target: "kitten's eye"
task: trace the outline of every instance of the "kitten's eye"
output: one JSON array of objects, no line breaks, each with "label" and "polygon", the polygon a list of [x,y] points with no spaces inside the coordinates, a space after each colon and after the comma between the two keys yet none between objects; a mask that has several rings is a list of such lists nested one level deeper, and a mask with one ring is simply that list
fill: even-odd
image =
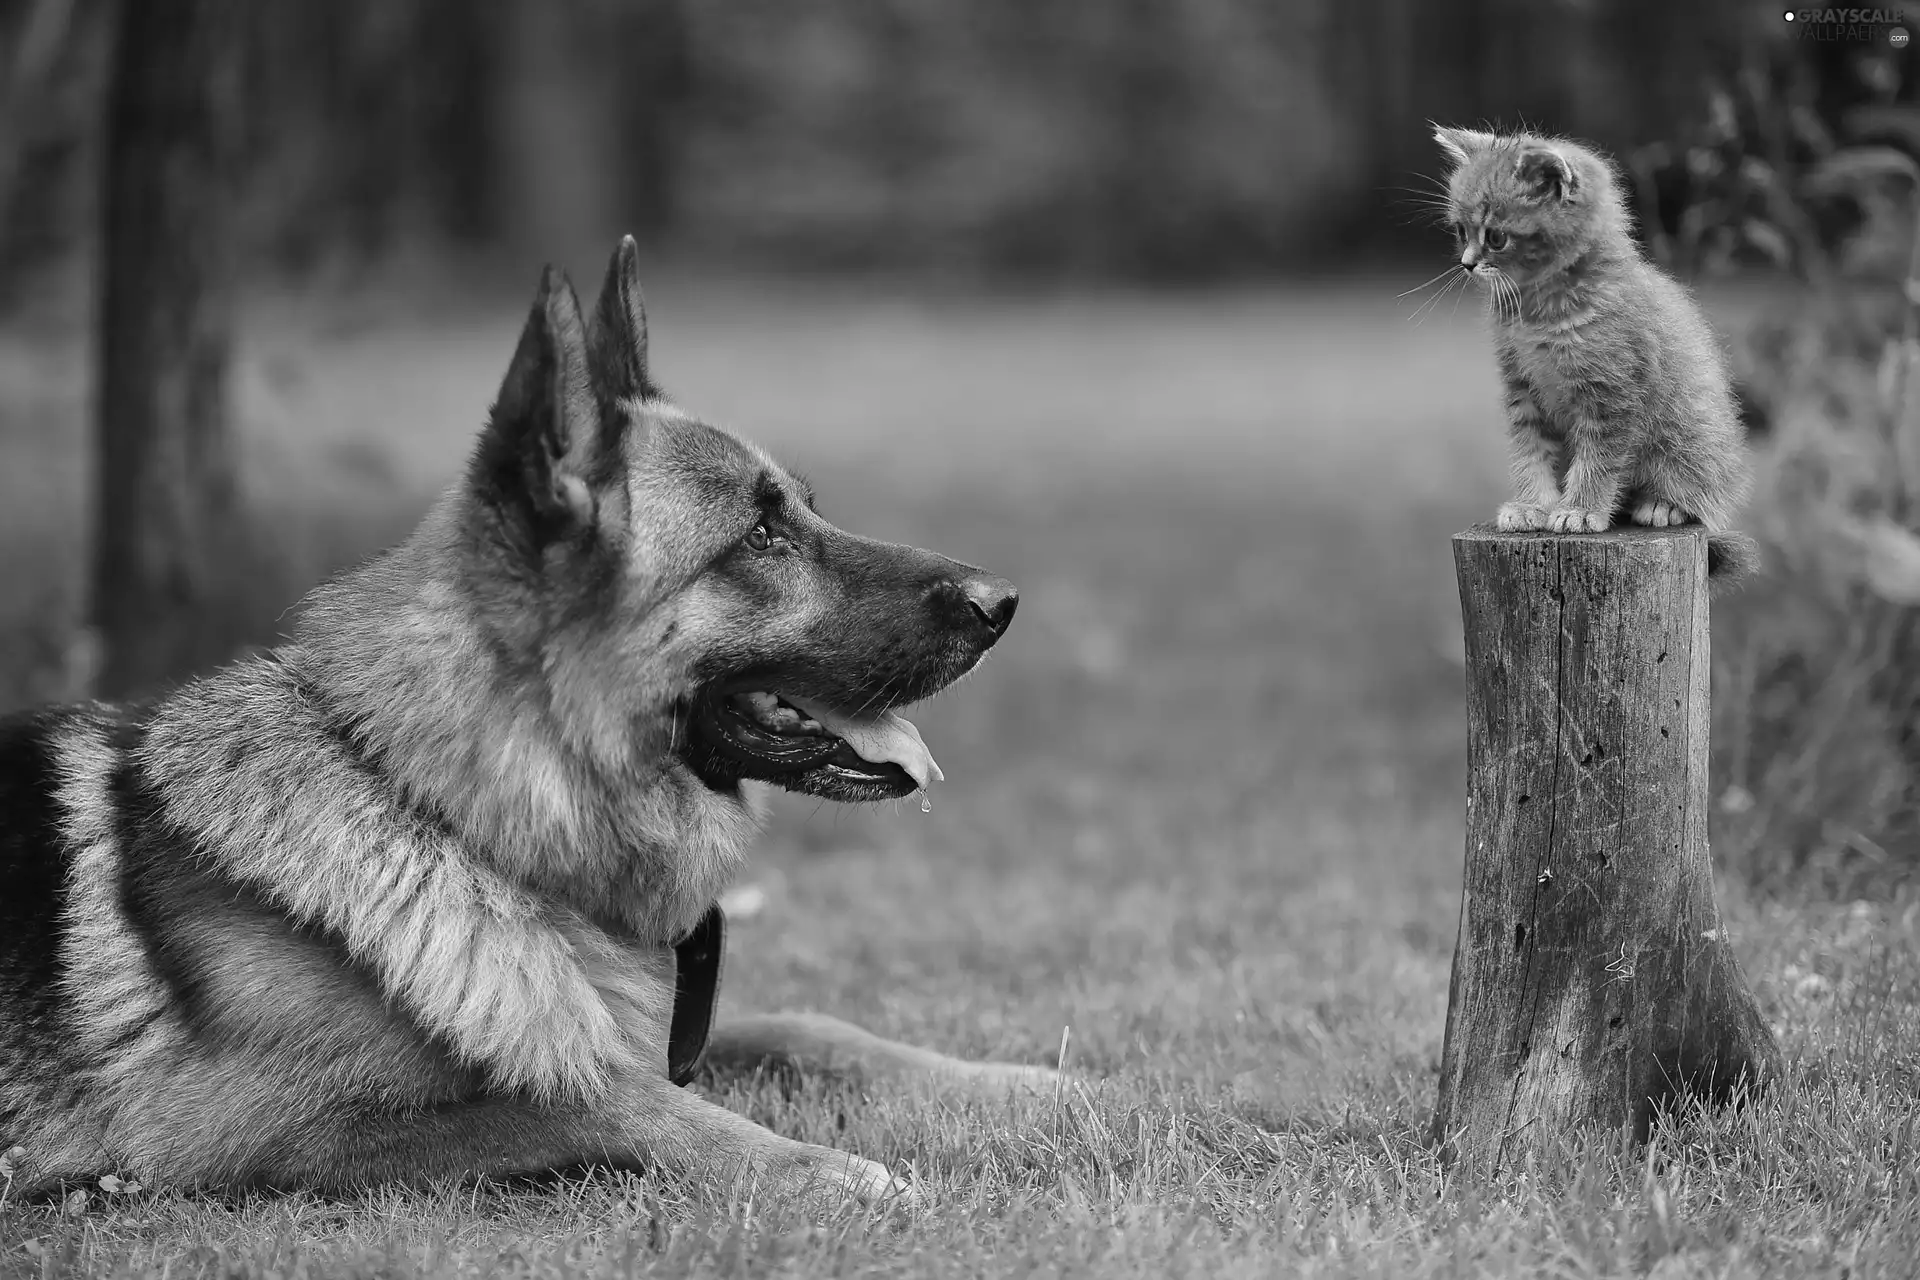
[{"label": "kitten's eye", "polygon": [[773,545],[774,539],[766,524],[763,522],[756,525],[749,531],[744,540],[745,546],[754,551],[766,551]]},{"label": "kitten's eye", "polygon": [[1488,249],[1496,252],[1506,248],[1509,241],[1507,233],[1502,230],[1490,228],[1485,231],[1485,243]]}]

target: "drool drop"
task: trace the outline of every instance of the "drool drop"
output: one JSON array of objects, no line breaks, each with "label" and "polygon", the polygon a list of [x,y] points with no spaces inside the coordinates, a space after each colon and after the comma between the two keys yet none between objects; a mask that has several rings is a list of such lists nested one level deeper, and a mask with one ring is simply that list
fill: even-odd
[{"label": "drool drop", "polygon": [[921,811],[924,813],[930,813],[932,808],[930,797],[924,790],[921,793]]}]

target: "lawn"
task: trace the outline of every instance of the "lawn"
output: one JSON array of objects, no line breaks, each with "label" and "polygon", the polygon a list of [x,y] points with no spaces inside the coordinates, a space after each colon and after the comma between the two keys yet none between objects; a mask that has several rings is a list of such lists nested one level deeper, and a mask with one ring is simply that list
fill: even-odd
[{"label": "lawn", "polygon": [[[1721,893],[1742,962],[1789,1054],[1791,1076],[1763,1105],[1733,1116],[1684,1118],[1641,1154],[1584,1143],[1494,1189],[1450,1186],[1426,1149],[1459,901],[1465,730],[1448,535],[1492,510],[1504,476],[1491,361],[1470,304],[1411,326],[1387,282],[1205,297],[927,298],[667,277],[650,294],[656,372],[688,406],[757,438],[811,476],[828,517],[855,531],[928,545],[1014,578],[1023,600],[1010,635],[978,674],[914,714],[947,776],[931,802],[851,811],[782,797],[748,876],[766,905],[733,928],[726,1006],[818,1008],[950,1052],[1066,1063],[1073,1082],[1053,1097],[1016,1104],[730,1085],[722,1097],[779,1130],[913,1169],[923,1202],[910,1212],[754,1202],[650,1178],[600,1176],[551,1188],[453,1187],[344,1202],[96,1194],[76,1212],[0,1210],[0,1273],[164,1275],[1521,1275],[1913,1275],[1920,1248],[1920,905],[1763,902],[1723,875]],[[258,303],[241,383],[254,492],[277,520],[293,580],[390,538],[452,474],[504,368],[522,301],[511,296],[451,308],[389,307],[356,326],[344,304]],[[80,361],[66,345],[13,338],[0,347],[1,656],[14,698],[48,685],[48,619],[71,613],[81,556]],[[285,598],[249,619],[266,635]]]}]

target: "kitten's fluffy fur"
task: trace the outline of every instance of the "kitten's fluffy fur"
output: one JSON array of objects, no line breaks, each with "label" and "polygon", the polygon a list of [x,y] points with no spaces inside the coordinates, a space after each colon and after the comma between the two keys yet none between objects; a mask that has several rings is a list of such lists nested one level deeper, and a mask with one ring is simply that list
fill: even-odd
[{"label": "kitten's fluffy fur", "polygon": [[1717,587],[1746,575],[1756,561],[1752,541],[1727,529],[1752,486],[1750,469],[1722,347],[1690,293],[1640,255],[1611,162],[1576,142],[1521,133],[1501,135],[1442,127],[1434,135],[1454,166],[1449,182],[1448,217],[1458,237],[1461,265],[1487,286],[1509,424],[1515,497],[1499,509],[1499,529],[1603,532],[1623,510],[1635,525],[1664,526],[1699,521],[1709,530],[1708,570]]}]

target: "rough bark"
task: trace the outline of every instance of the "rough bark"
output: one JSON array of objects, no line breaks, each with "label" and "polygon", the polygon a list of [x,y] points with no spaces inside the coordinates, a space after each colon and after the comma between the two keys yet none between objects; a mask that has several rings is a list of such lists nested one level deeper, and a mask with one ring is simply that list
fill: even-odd
[{"label": "rough bark", "polygon": [[1433,1136],[1447,1158],[1489,1177],[1514,1164],[1530,1145],[1577,1128],[1627,1130],[1644,1139],[1658,1109],[1687,1093],[1725,1102],[1741,1082],[1756,1088],[1778,1073],[1778,1049],[1742,978],[1715,902],[1707,836],[1710,661],[1704,536],[1699,529],[1621,530],[1598,536],[1504,535],[1476,527],[1453,540],[1465,627],[1468,689],[1469,789],[1463,900]]},{"label": "rough bark", "polygon": [[98,348],[96,514],[92,618],[104,652],[99,691],[113,696],[145,688],[217,656],[207,614],[235,528],[235,450],[225,401],[233,319],[235,165],[241,140],[239,53],[246,0],[172,0],[165,4],[132,1],[120,4],[108,111]]}]

